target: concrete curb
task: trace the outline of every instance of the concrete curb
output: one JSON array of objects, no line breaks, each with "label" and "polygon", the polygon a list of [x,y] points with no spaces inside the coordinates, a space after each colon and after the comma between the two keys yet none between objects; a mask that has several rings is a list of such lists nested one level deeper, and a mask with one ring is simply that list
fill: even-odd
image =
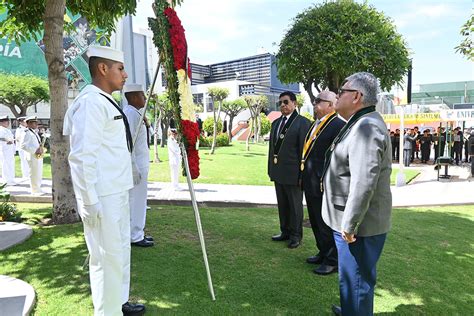
[{"label": "concrete curb", "polygon": [[6,276],[0,274],[0,315],[18,316],[30,314],[36,301],[36,295],[33,287],[29,284],[21,280]]}]

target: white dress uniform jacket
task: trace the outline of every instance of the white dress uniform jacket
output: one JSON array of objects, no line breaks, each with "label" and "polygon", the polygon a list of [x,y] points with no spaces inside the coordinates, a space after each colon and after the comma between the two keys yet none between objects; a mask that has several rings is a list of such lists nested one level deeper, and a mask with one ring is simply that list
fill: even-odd
[{"label": "white dress uniform jacket", "polygon": [[[9,185],[15,184],[14,180],[15,176],[15,162],[14,157],[15,149],[14,138],[12,132],[7,128],[0,126],[0,142],[1,150],[0,155],[2,171],[2,179],[3,183],[7,183]],[[8,142],[12,142],[9,145]]]},{"label": "white dress uniform jacket", "polygon": [[95,315],[122,315],[121,305],[128,301],[130,278],[130,216],[128,191],[133,185],[130,153],[127,146],[126,132],[122,115],[104,95],[113,100],[110,95],[93,85],[88,85],[79,95],[66,113],[63,131],[65,135],[70,135],[70,149],[69,161],[74,189],[78,205],[79,212],[89,205],[100,203],[101,207],[98,224],[93,227],[84,221],[84,233],[86,242],[90,255],[90,279]]},{"label": "white dress uniform jacket", "polygon": [[15,137],[16,149],[18,152],[20,159],[21,164],[22,178],[25,179],[29,179],[30,176],[29,173],[30,172],[28,163],[26,159],[26,155],[24,150],[22,150],[20,146],[26,129],[24,126],[20,125],[16,130],[15,133]]},{"label": "white dress uniform jacket", "polygon": [[169,136],[167,144],[168,150],[169,161],[171,180],[171,186],[175,189],[179,189],[179,173],[182,159],[179,144],[173,136]]},{"label": "white dress uniform jacket", "polygon": [[134,138],[139,127],[138,136],[135,143],[132,155],[132,159],[136,166],[141,176],[140,182],[136,184],[130,192],[130,201],[131,229],[131,242],[136,242],[141,241],[144,237],[144,229],[146,221],[147,193],[147,181],[149,169],[149,141],[147,133],[147,127],[141,115],[143,110],[139,111],[134,107],[130,105],[125,105],[123,110],[129,122],[132,138]]},{"label": "white dress uniform jacket", "polygon": [[20,148],[25,151],[25,157],[29,167],[31,194],[41,194],[41,184],[43,169],[43,157],[38,158],[35,153],[40,146],[41,142],[40,138],[36,131],[30,128],[26,128],[24,133],[20,144]]}]

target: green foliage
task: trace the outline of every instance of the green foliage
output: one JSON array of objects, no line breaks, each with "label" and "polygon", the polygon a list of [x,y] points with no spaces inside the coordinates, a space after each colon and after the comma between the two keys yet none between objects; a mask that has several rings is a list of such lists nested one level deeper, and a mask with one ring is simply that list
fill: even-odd
[{"label": "green foliage", "polygon": [[236,116],[246,108],[246,104],[244,100],[241,98],[239,98],[234,100],[228,101],[224,101],[222,105],[222,111],[228,115],[230,117],[234,117]]},{"label": "green foliage", "polygon": [[260,114],[261,126],[260,135],[262,136],[267,134],[270,132],[271,128],[271,123],[267,116],[263,113]]},{"label": "green foliage", "polygon": [[208,94],[212,99],[212,100],[217,102],[221,102],[228,97],[229,93],[229,89],[225,88],[217,87],[209,87],[208,90]]},{"label": "green foliage", "polygon": [[[4,0],[0,5],[0,10],[4,9],[8,10],[7,17],[4,21],[0,22],[0,35],[8,37],[18,42],[26,41],[30,39],[39,40],[39,35],[43,34],[44,26],[45,0],[27,0],[27,6],[25,1],[11,0]],[[70,10],[72,14],[79,14],[86,18],[91,27],[103,29],[108,33],[114,30],[117,19],[122,16],[128,14],[134,15],[137,3],[136,0],[119,0],[115,1],[103,0],[66,0],[66,7]],[[70,23],[66,28],[71,29]]]},{"label": "green foliage", "polygon": [[[230,143],[228,134],[226,133],[219,133],[216,138],[216,146],[218,147],[222,147],[229,146]],[[199,142],[199,147],[211,147],[213,139],[213,137],[211,136],[207,136],[200,135]]]},{"label": "green foliage", "polygon": [[311,121],[312,122],[314,122],[314,118],[309,112],[305,112],[305,113],[300,114],[305,117]]},{"label": "green foliage", "polygon": [[31,74],[20,75],[12,74],[0,73],[0,103],[8,107],[16,117],[21,116],[26,114],[27,108],[43,101],[50,101],[48,82],[40,77],[35,76]]},{"label": "green foliage", "polygon": [[10,193],[4,191],[6,184],[2,184],[1,186],[0,184],[0,222],[4,221],[15,222],[21,222],[21,214],[17,209],[15,204],[9,202],[10,198]]},{"label": "green foliage", "polygon": [[297,94],[296,97],[296,104],[299,112],[299,110],[304,105],[305,101],[305,97],[301,94]]},{"label": "green foliage", "polygon": [[[204,131],[209,135],[213,133],[213,129],[214,123],[213,117],[209,117],[205,119],[203,123],[203,131]],[[223,128],[223,124],[221,119],[219,118],[217,122],[217,130],[218,132],[222,131]]]},{"label": "green foliage", "polygon": [[314,97],[311,91],[313,85],[320,89],[328,88],[332,91],[337,91],[345,78],[354,72],[365,71],[373,73],[380,81],[382,89],[388,90],[395,84],[400,84],[409,67],[408,50],[402,36],[398,34],[392,20],[365,2],[361,3],[345,0],[338,0],[316,5],[297,15],[292,26],[281,41],[277,58],[278,71],[280,80],[287,83],[294,82],[302,82],[310,96]]},{"label": "green foliage", "polygon": [[462,42],[456,48],[455,46],[455,51],[463,55],[469,60],[474,61],[474,42],[473,38],[474,34],[474,14],[471,14],[471,16],[461,28],[460,33],[464,38]]}]

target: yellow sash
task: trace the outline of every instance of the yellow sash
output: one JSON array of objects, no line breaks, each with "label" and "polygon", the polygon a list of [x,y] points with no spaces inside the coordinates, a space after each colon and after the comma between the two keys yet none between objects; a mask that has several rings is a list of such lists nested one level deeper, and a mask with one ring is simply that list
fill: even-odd
[{"label": "yellow sash", "polygon": [[[331,120],[336,117],[337,114],[333,111],[327,115],[326,116],[313,131],[314,132],[308,132],[309,137],[307,137],[303,148],[301,164],[300,168],[302,172],[303,171],[307,155],[312,148],[314,144],[316,139],[322,131],[330,121]],[[311,135],[309,135],[309,133],[311,133]]]}]

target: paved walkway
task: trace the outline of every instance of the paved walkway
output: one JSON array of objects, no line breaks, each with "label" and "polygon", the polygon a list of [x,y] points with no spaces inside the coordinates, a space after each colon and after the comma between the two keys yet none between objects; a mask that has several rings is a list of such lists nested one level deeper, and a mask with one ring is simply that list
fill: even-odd
[{"label": "paved walkway", "polygon": [[[470,170],[468,165],[462,166],[449,166],[448,174],[452,175],[451,179],[437,181],[437,172],[432,165],[415,165],[407,169],[421,169],[421,174],[411,183],[401,187],[392,187],[393,207],[422,206],[464,204],[474,204],[474,178],[470,177]],[[194,184],[197,201],[202,206],[231,207],[271,207],[276,206],[276,196],[273,186],[254,186],[210,184]],[[171,188],[169,183],[149,182],[148,204],[190,205],[190,195],[186,184],[182,182],[180,191]],[[46,193],[41,196],[30,196],[28,183],[24,182],[17,185],[6,187],[12,195],[12,200],[18,202],[51,202],[51,180],[43,180],[42,188]]]}]

